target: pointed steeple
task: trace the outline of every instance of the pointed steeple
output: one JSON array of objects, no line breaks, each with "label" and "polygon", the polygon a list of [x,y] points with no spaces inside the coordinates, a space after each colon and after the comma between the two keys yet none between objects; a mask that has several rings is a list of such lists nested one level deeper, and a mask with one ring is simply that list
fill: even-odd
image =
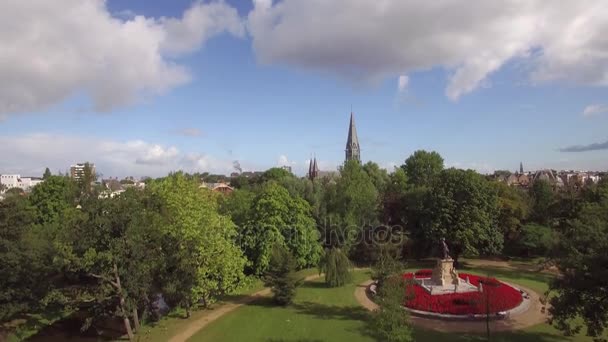
[{"label": "pointed steeple", "polygon": [[524,163],[520,162],[520,174],[523,174],[524,173],[523,164]]},{"label": "pointed steeple", "polygon": [[311,178],[312,172],[313,160],[311,155],[311,157],[309,161],[309,166],[307,175],[310,179]]},{"label": "pointed steeple", "polygon": [[318,175],[319,173],[319,169],[317,164],[316,157],[311,157],[309,164],[309,168],[308,175],[307,175],[310,180],[314,180]]},{"label": "pointed steeple", "polygon": [[358,138],[354,119],[354,115],[351,110],[350,122],[347,140],[346,147],[346,161],[353,160],[360,161],[360,150]]}]

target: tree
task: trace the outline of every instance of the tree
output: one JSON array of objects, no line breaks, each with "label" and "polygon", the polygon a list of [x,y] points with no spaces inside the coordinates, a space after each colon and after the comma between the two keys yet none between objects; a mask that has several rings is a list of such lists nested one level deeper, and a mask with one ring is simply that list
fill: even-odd
[{"label": "tree", "polygon": [[604,201],[600,203],[591,203],[584,205],[575,219],[568,221],[562,231],[558,247],[559,253],[556,259],[556,264],[560,272],[560,276],[553,279],[549,289],[557,294],[551,297],[551,306],[550,310],[552,323],[568,335],[576,334],[581,330],[582,325],[586,326],[587,335],[592,336],[597,341],[605,341],[602,337],[608,324],[608,301],[606,295],[608,284],[608,255],[606,251],[608,247],[608,202]]},{"label": "tree", "polygon": [[131,189],[117,197],[105,199],[90,197],[83,201],[82,209],[66,221],[55,242],[58,254],[55,260],[66,280],[55,292],[52,296],[62,298],[64,303],[73,307],[79,307],[85,304],[90,308],[86,311],[89,315],[83,328],[86,329],[94,320],[110,315],[114,315],[122,319],[128,336],[132,341],[134,332],[131,321],[137,331],[139,324],[139,311],[148,307],[157,289],[154,285],[160,262],[160,244],[163,224],[158,213],[145,210],[143,194],[137,190]]},{"label": "tree", "polygon": [[413,341],[412,330],[408,322],[409,315],[402,305],[406,301],[407,287],[405,282],[399,274],[388,278],[379,288],[377,300],[379,308],[373,315],[371,322],[371,327],[373,332],[381,341],[396,342],[406,342]]},{"label": "tree", "polygon": [[47,180],[34,187],[28,198],[31,204],[35,209],[36,223],[41,224],[46,224],[60,221],[62,219],[64,210],[76,207],[76,201],[77,187],[73,180],[64,176],[50,176]]},{"label": "tree", "polygon": [[255,197],[252,207],[250,220],[239,231],[239,240],[244,251],[251,263],[252,272],[256,274],[262,274],[266,269],[270,260],[272,248],[275,244],[284,244],[296,260],[298,269],[318,264],[322,250],[318,240],[318,235],[315,222],[311,215],[311,209],[308,203],[299,197],[292,197],[285,188],[272,181],[263,186],[259,194]]},{"label": "tree", "polygon": [[555,200],[555,196],[552,188],[548,181],[542,179],[534,181],[534,182],[530,190],[530,195],[532,202],[532,218],[535,222],[546,225],[549,224],[552,217],[551,212],[551,208]]},{"label": "tree", "polygon": [[281,305],[287,305],[291,303],[296,291],[299,281],[295,272],[296,263],[295,260],[289,251],[282,245],[278,244],[273,246],[269,264],[264,276],[264,285],[270,287],[273,294],[274,301]]},{"label": "tree", "polygon": [[474,254],[482,253],[491,254],[501,252],[503,243],[503,235],[496,222],[498,212],[497,207],[497,196],[486,179],[474,171],[450,168],[440,172],[430,191],[430,211],[433,215],[426,231],[426,238],[434,243],[442,238],[448,240],[451,255],[454,259],[456,265],[460,254],[467,252]]},{"label": "tree", "polygon": [[411,183],[416,186],[429,186],[435,177],[439,175],[440,171],[444,169],[444,162],[440,154],[434,151],[428,152],[424,150],[416,150],[411,156],[406,159],[405,164],[401,166],[405,171]]},{"label": "tree", "polygon": [[520,255],[529,256],[546,256],[553,247],[555,240],[552,228],[532,223],[524,225],[521,229],[521,232],[514,247]]},{"label": "tree", "polygon": [[393,276],[402,274],[406,266],[399,260],[399,255],[395,255],[387,246],[381,246],[378,246],[379,250],[379,255],[377,259],[372,268],[372,279],[376,281],[379,287],[382,287],[386,280]]},{"label": "tree", "polygon": [[287,178],[295,178],[293,174],[292,174],[288,171],[282,168],[276,167],[269,169],[262,174],[261,178],[261,182],[267,182],[273,180],[279,182],[284,179]]},{"label": "tree", "polygon": [[490,184],[493,186],[498,196],[497,200],[498,208],[498,224],[503,233],[505,244],[515,241],[519,235],[523,223],[528,217],[530,210],[529,201],[525,193],[514,187],[509,186],[502,182],[491,182]]},{"label": "tree", "polygon": [[47,167],[44,172],[43,175],[43,179],[46,180],[51,176],[52,176],[52,174],[49,168]]},{"label": "tree", "polygon": [[159,276],[163,284],[163,291],[169,301],[185,308],[188,316],[193,305],[199,301],[207,304],[217,296],[235,290],[244,276],[243,271],[246,260],[234,242],[237,234],[236,228],[229,218],[218,213],[218,205],[213,192],[200,189],[196,180],[188,179],[183,173],[179,172],[162,179],[151,181],[147,188],[160,199],[163,215],[168,221],[163,230],[162,250],[164,254],[163,268]]},{"label": "tree", "polygon": [[367,174],[371,180],[376,189],[379,194],[384,192],[389,181],[389,176],[386,170],[380,168],[378,164],[370,161],[363,165],[363,169]]},{"label": "tree", "polygon": [[50,289],[50,284],[56,275],[50,261],[53,257],[52,250],[52,242],[44,236],[44,232],[37,229],[34,224],[35,218],[35,211],[25,198],[18,196],[7,198],[0,202],[0,261],[0,298],[0,322],[4,322],[26,314],[39,311],[43,305],[42,300]]},{"label": "tree", "polygon": [[344,285],[351,281],[352,278],[351,271],[352,266],[348,257],[340,248],[333,247],[325,250],[325,253],[319,264],[319,270],[321,273],[325,273],[325,281],[328,286],[333,287],[339,287]]}]

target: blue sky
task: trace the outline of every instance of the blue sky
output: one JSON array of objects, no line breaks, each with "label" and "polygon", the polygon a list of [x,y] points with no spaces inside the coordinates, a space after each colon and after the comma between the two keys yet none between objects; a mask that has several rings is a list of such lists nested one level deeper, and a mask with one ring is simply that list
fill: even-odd
[{"label": "blue sky", "polygon": [[[29,47],[25,59],[15,60],[24,67],[0,67],[0,75],[46,86],[43,90],[31,92],[34,100],[14,98],[15,90],[0,90],[0,135],[5,147],[0,164],[0,172],[37,175],[48,165],[53,171],[67,169],[71,163],[87,160],[96,163],[103,176],[160,175],[175,169],[229,173],[235,159],[246,169],[257,170],[290,163],[298,174],[304,174],[309,156],[314,153],[324,169],[335,169],[343,160],[349,114],[353,107],[364,161],[371,160],[387,168],[398,165],[416,149],[437,150],[449,166],[476,169],[483,173],[499,169],[515,170],[522,160],[525,168],[588,169],[606,170],[608,166],[608,118],[608,60],[585,53],[570,65],[565,65],[558,28],[547,28],[544,37],[528,42],[524,31],[517,37],[505,36],[502,43],[493,47],[491,39],[454,25],[453,30],[479,42],[476,50],[485,52],[481,56],[448,47],[437,48],[424,41],[424,31],[410,38],[384,31],[376,18],[368,38],[365,21],[353,44],[352,37],[342,34],[338,18],[335,25],[313,23],[308,31],[297,17],[306,2],[285,0],[294,3],[294,11],[261,1],[255,5],[280,13],[283,25],[258,30],[249,15],[255,10],[252,1],[217,2],[242,25],[232,29],[219,23],[228,15],[217,15],[214,31],[200,18],[187,25],[189,32],[207,30],[206,38],[187,40],[181,26],[173,43],[183,38],[186,52],[170,48],[154,54],[170,66],[180,66],[187,77],[176,76],[167,81],[156,74],[149,75],[135,48],[123,57],[113,45],[85,47],[99,50],[110,67],[101,74],[87,74],[88,59],[71,40],[79,32],[63,31],[68,49],[74,48],[76,63],[82,62],[83,68],[65,67],[70,72],[85,74],[66,81],[59,76],[43,75],[19,70],[34,64],[30,57],[60,56],[67,52],[45,51],[54,47]],[[108,38],[118,34],[136,15],[157,23],[145,29],[165,29],[161,17],[181,19],[184,12],[198,6],[206,6],[211,2],[128,0],[111,0],[93,9],[80,9],[83,13],[108,15],[116,30],[108,29]],[[145,36],[131,33],[127,46],[144,46],[152,34],[147,31]],[[603,48],[592,33],[581,48],[597,52]],[[606,21],[602,11],[599,20],[586,22],[585,32],[599,30]],[[319,1],[312,1],[301,16],[315,17]],[[59,1],[64,16],[76,5],[74,0]],[[15,38],[0,36],[0,48],[13,46]],[[433,56],[415,57],[420,46],[433,51]],[[522,47],[505,53],[500,45],[511,42]],[[141,67],[136,78],[121,80],[123,75]],[[98,38],[102,32],[91,31],[82,44]],[[95,93],[109,91],[110,99],[96,100]],[[550,9],[541,7],[521,10],[548,14]],[[399,90],[398,79],[402,75],[408,78],[407,86]],[[24,25],[34,25],[35,14],[27,14]],[[580,152],[560,152],[565,148],[581,145]],[[485,59],[498,61],[499,66],[486,67]],[[496,27],[497,32],[511,32],[510,27]],[[409,47],[395,54],[393,45]],[[323,33],[306,33],[325,25]],[[374,41],[377,37],[389,39],[384,45]],[[482,72],[483,77],[476,81],[467,81]],[[327,48],[335,41],[342,49]],[[124,101],[113,101],[122,94],[127,95]],[[59,95],[49,94],[48,89],[57,89]],[[460,71],[468,77],[459,82]],[[16,14],[29,8],[15,8]],[[584,147],[595,144],[594,151]]]}]

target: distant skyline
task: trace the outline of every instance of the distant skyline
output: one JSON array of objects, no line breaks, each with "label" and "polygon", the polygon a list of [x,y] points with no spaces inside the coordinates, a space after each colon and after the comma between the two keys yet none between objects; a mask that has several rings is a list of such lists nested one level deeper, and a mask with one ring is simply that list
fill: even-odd
[{"label": "distant skyline", "polygon": [[362,162],[373,161],[390,171],[418,148],[440,152],[447,167],[471,168],[486,174],[497,169],[518,170],[521,161],[526,171],[542,168],[608,170],[608,47],[604,33],[608,31],[608,7],[603,0],[586,0],[561,3],[547,0],[450,1],[433,4],[416,1],[318,0],[191,1],[109,0],[59,0],[55,1],[7,1],[0,3],[0,80],[0,172],[39,176],[46,167],[64,172],[75,162],[92,161],[104,176],[160,176],[175,170],[230,174],[237,159],[244,170],[264,170],[274,166],[290,165],[297,175],[305,175],[310,157],[315,154],[321,170],[332,170],[343,163],[351,108],[355,115]]}]

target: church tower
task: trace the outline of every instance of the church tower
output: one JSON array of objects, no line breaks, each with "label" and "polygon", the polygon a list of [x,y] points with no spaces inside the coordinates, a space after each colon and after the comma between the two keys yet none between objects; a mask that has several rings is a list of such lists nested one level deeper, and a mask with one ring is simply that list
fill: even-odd
[{"label": "church tower", "polygon": [[316,157],[310,159],[308,175],[307,174],[308,177],[311,181],[318,177],[319,173],[319,168],[317,164]]},{"label": "church tower", "polygon": [[360,162],[360,148],[358,139],[355,125],[354,116],[352,112],[351,112],[349,129],[348,134],[345,153],[346,156],[345,161],[347,162],[350,160],[356,160]]}]

